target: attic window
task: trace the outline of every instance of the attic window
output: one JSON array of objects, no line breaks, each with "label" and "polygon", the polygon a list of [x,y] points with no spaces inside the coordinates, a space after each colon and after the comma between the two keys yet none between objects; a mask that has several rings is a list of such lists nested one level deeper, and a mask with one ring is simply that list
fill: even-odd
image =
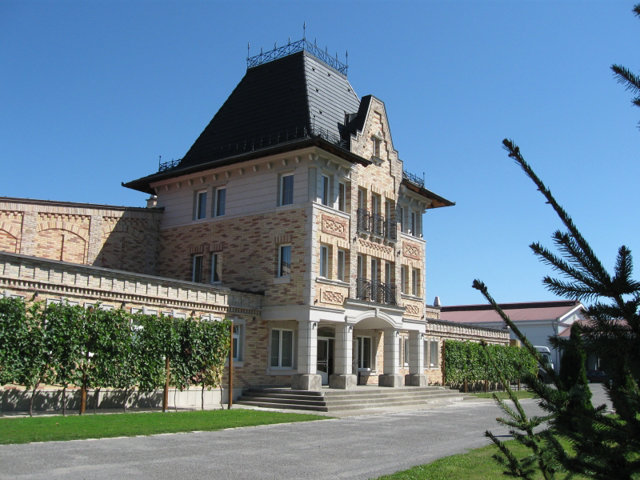
[{"label": "attic window", "polygon": [[372,138],[372,156],[375,158],[381,158],[381,153],[382,139],[381,137],[377,135],[373,135]]}]

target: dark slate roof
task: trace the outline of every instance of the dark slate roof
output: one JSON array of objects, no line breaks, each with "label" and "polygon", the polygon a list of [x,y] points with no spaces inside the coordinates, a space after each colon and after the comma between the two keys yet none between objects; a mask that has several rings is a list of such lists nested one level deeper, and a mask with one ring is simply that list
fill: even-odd
[{"label": "dark slate roof", "polygon": [[276,146],[303,143],[311,138],[319,138],[349,153],[350,136],[360,119],[362,113],[366,115],[367,105],[363,106],[350,84],[347,77],[306,51],[302,51],[249,69],[243,78],[180,162],[166,171],[124,184],[128,187],[149,192],[149,183],[155,180],[193,171],[205,165],[210,168],[244,160],[247,153],[260,151],[265,154]]}]

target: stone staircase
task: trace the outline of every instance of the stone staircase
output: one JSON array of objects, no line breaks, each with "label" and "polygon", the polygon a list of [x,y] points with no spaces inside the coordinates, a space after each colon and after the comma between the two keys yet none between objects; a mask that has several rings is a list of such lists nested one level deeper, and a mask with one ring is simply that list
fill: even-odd
[{"label": "stone staircase", "polygon": [[233,403],[266,408],[288,409],[329,412],[382,409],[400,407],[419,407],[434,404],[461,401],[469,395],[447,388],[434,386],[428,387],[411,387],[389,388],[373,386],[360,386],[349,390],[325,389],[318,391],[293,390],[289,388],[249,388]]}]

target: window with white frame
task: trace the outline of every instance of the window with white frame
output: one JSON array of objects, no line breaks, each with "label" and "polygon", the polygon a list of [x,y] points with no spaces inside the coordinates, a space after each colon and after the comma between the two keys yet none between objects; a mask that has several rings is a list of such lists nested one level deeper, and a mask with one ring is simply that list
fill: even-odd
[{"label": "window with white frame", "polygon": [[424,354],[423,357],[423,367],[425,368],[429,368],[430,366],[429,347],[430,341],[428,340],[424,340],[423,343]]},{"label": "window with white frame", "polygon": [[293,204],[294,180],[293,174],[285,174],[280,176],[280,195],[279,204],[280,206]]},{"label": "window with white frame", "polygon": [[226,212],[226,187],[220,187],[215,190],[215,199],[214,212],[214,216],[218,217],[220,216],[224,216]]},{"label": "window with white frame", "polygon": [[338,210],[345,212],[346,210],[346,184],[342,182],[339,182],[338,189]]},{"label": "window with white frame", "polygon": [[203,255],[193,255],[192,260],[192,281],[194,282],[201,283],[203,279]]},{"label": "window with white frame", "polygon": [[405,208],[403,207],[399,207],[398,214],[399,218],[398,219],[399,224],[400,222],[401,232],[406,233],[407,233],[407,227],[405,217]]},{"label": "window with white frame", "polygon": [[380,196],[376,194],[372,194],[371,199],[371,211],[372,215],[375,215],[380,213],[381,196],[380,198]]},{"label": "window with white frame", "polygon": [[330,206],[330,177],[326,175],[321,175],[321,203],[326,206]]},{"label": "window with white frame", "polygon": [[278,262],[278,277],[289,277],[291,273],[291,245],[280,245],[279,249]]},{"label": "window with white frame", "polygon": [[207,195],[207,190],[202,190],[195,193],[194,218],[195,220],[206,219]]},{"label": "window with white frame", "polygon": [[420,285],[419,284],[420,270],[414,268],[413,270],[412,268],[412,277],[411,284],[412,286],[411,291],[412,295],[417,296],[420,294],[419,289]]},{"label": "window with white frame", "polygon": [[358,336],[356,346],[357,344],[357,349],[356,354],[358,369],[371,369],[372,361],[372,338],[364,336]]},{"label": "window with white frame", "polygon": [[401,267],[401,293],[405,294],[408,293],[407,289],[408,285],[407,272],[407,268],[404,264]]},{"label": "window with white frame", "polygon": [[271,341],[270,364],[271,368],[293,368],[293,330],[275,329],[271,329]]},{"label": "window with white frame", "polygon": [[410,233],[414,236],[418,236],[417,216],[416,212],[412,210],[410,213]]},{"label": "window with white frame", "polygon": [[240,362],[244,360],[244,325],[234,323],[233,330],[233,360],[236,362]]},{"label": "window with white frame", "polygon": [[409,366],[410,358],[410,348],[409,337],[406,336],[401,338],[403,338],[403,351],[404,355],[403,356],[404,362],[404,366]]},{"label": "window with white frame", "polygon": [[211,256],[211,283],[217,283],[221,282],[220,255],[217,253],[213,253]]},{"label": "window with white frame", "polygon": [[378,137],[373,135],[372,140],[372,155],[373,157],[380,158],[381,152],[381,146],[382,140]]},{"label": "window with white frame", "polygon": [[358,209],[365,210],[366,210],[366,199],[367,193],[366,195],[366,190],[362,188],[358,188]]},{"label": "window with white frame", "polygon": [[439,343],[437,339],[433,339],[429,342],[430,344],[429,352],[430,356],[430,367],[438,367],[439,365]]},{"label": "window with white frame", "polygon": [[344,250],[338,249],[337,254],[337,279],[344,282],[346,277],[345,275],[346,257],[346,253]]},{"label": "window with white frame", "polygon": [[321,245],[320,250],[320,264],[319,273],[320,277],[328,278],[330,277],[329,262],[329,247],[325,245]]}]

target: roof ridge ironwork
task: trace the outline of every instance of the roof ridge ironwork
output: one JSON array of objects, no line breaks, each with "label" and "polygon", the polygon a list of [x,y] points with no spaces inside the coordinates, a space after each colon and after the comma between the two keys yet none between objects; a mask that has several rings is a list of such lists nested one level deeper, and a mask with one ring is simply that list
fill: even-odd
[{"label": "roof ridge ironwork", "polygon": [[[311,43],[304,37],[300,40],[293,42],[290,39],[286,45],[279,47],[275,44],[272,50],[265,52],[261,50],[260,54],[253,56],[247,56],[247,69],[251,68],[303,51],[308,52],[316,58],[347,77],[348,63],[342,63],[337,59],[337,52],[335,58],[329,54],[327,48],[323,51],[317,47],[316,43]],[[348,51],[346,55],[348,61]],[[248,50],[251,47],[249,43]]]}]

